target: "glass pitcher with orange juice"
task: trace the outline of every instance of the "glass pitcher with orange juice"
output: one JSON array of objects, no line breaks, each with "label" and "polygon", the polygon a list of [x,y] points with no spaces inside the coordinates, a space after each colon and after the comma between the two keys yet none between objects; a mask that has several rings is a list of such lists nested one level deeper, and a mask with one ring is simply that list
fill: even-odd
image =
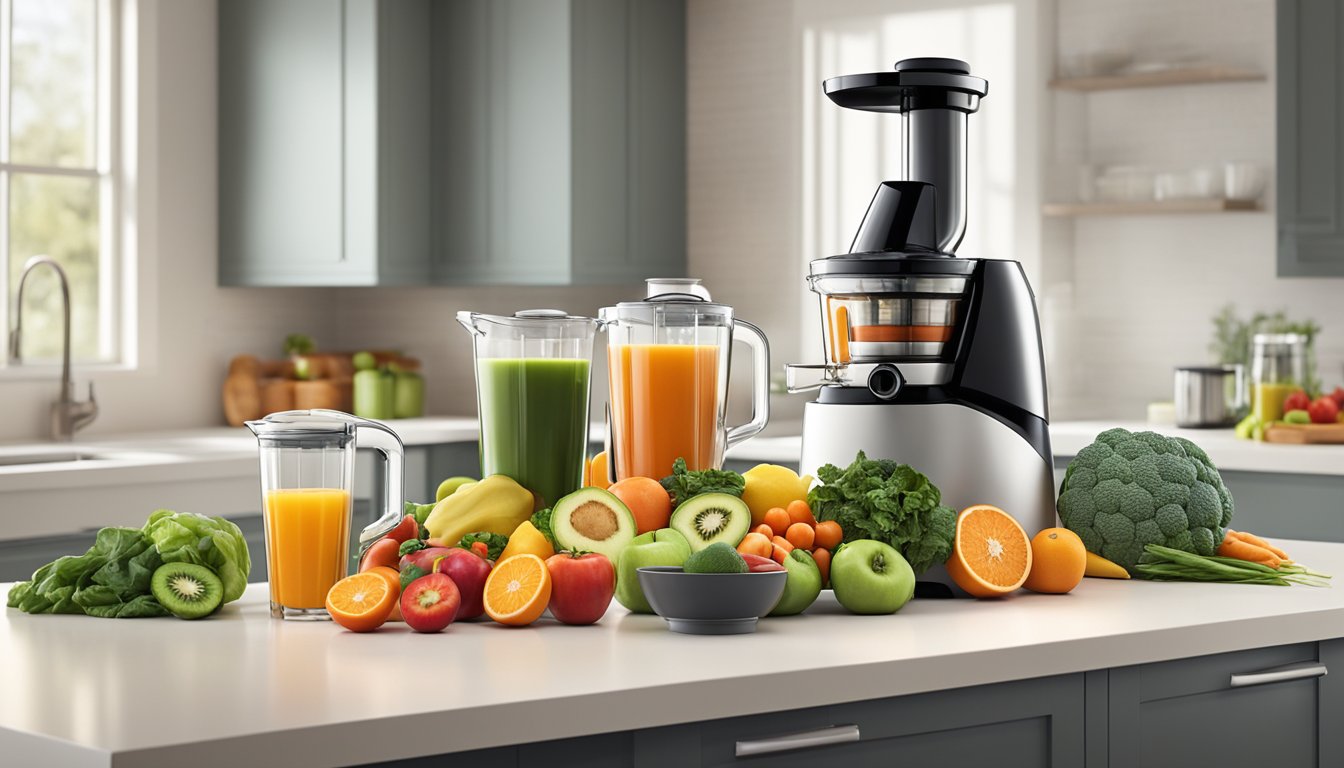
[{"label": "glass pitcher with orange juice", "polygon": [[[610,398],[611,467],[617,480],[635,476],[661,478],[671,473],[675,459],[684,458],[690,470],[720,468],[726,448],[760,432],[767,423],[769,411],[769,352],[765,335],[752,324],[734,319],[732,307],[712,302],[698,280],[648,280],[648,299],[601,309],[600,320],[607,333]],[[744,342],[751,348],[753,368],[753,416],[748,423],[731,427],[726,424],[731,347],[734,341]]]},{"label": "glass pitcher with orange juice", "polygon": [[[258,437],[271,614],[274,618],[320,620],[329,619],[324,603],[330,587],[348,574],[361,548],[394,528],[403,517],[404,479],[402,442],[395,432],[378,422],[331,410],[300,410],[274,413],[245,425]],[[350,540],[353,511],[353,475],[357,430],[362,436],[361,446],[374,448],[386,458],[382,500],[374,502],[383,512],[377,521],[361,530],[357,543]]]}]

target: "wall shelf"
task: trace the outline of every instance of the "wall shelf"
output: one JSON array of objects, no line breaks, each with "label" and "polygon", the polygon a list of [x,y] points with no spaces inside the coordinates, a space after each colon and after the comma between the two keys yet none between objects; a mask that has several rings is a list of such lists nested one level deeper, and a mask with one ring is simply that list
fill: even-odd
[{"label": "wall shelf", "polygon": [[1198,84],[1262,81],[1266,79],[1264,73],[1232,67],[1214,66],[1192,67],[1167,69],[1159,71],[1051,79],[1049,86],[1053,89],[1086,92]]},{"label": "wall shelf", "polygon": [[1219,199],[1189,199],[1179,200],[1128,202],[1051,203],[1042,206],[1043,215],[1057,217],[1135,215],[1240,212],[1261,211],[1258,201]]}]

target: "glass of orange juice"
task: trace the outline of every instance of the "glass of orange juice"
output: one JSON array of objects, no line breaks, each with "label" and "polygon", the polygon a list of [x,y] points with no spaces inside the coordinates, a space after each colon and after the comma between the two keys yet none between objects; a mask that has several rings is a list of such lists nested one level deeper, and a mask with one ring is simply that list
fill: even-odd
[{"label": "glass of orange juice", "polygon": [[[351,570],[360,550],[395,526],[402,517],[404,488],[403,451],[399,437],[384,424],[335,411],[315,410],[279,412],[246,424],[258,438],[271,613],[275,618],[318,620],[330,619],[324,606],[328,590]],[[379,450],[386,458],[382,517],[362,530],[357,543],[350,540],[353,523],[353,473],[357,430],[368,437],[361,445]]]},{"label": "glass of orange juice", "polygon": [[[734,319],[732,307],[712,302],[698,280],[649,280],[649,298],[638,302],[624,302],[601,310],[601,322],[608,335],[608,363],[610,390],[611,465],[617,480],[635,476],[661,478],[671,473],[674,460],[684,458],[690,470],[722,467],[724,449],[759,432],[767,423],[769,407],[769,373],[768,344],[762,332],[751,324]],[[732,342],[742,341],[751,347],[753,367],[753,414],[749,423],[731,427],[725,423]]]}]

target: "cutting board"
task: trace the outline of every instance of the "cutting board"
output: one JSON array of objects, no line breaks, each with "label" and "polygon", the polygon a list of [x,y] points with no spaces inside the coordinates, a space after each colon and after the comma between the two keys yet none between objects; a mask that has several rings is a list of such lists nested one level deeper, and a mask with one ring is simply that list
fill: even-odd
[{"label": "cutting board", "polygon": [[1330,424],[1292,424],[1276,423],[1265,430],[1265,441],[1270,443],[1291,444],[1344,444],[1344,423]]}]

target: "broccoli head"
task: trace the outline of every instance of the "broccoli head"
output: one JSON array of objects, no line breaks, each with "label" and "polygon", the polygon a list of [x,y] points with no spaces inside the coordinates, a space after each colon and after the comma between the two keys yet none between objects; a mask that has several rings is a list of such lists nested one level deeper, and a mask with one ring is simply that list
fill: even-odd
[{"label": "broccoli head", "polygon": [[1087,549],[1133,571],[1148,544],[1157,544],[1203,555],[1214,555],[1233,517],[1233,499],[1206,453],[1189,440],[1147,432],[1132,433],[1118,427],[1102,433],[1069,463],[1056,506],[1062,523],[1080,536]]}]

